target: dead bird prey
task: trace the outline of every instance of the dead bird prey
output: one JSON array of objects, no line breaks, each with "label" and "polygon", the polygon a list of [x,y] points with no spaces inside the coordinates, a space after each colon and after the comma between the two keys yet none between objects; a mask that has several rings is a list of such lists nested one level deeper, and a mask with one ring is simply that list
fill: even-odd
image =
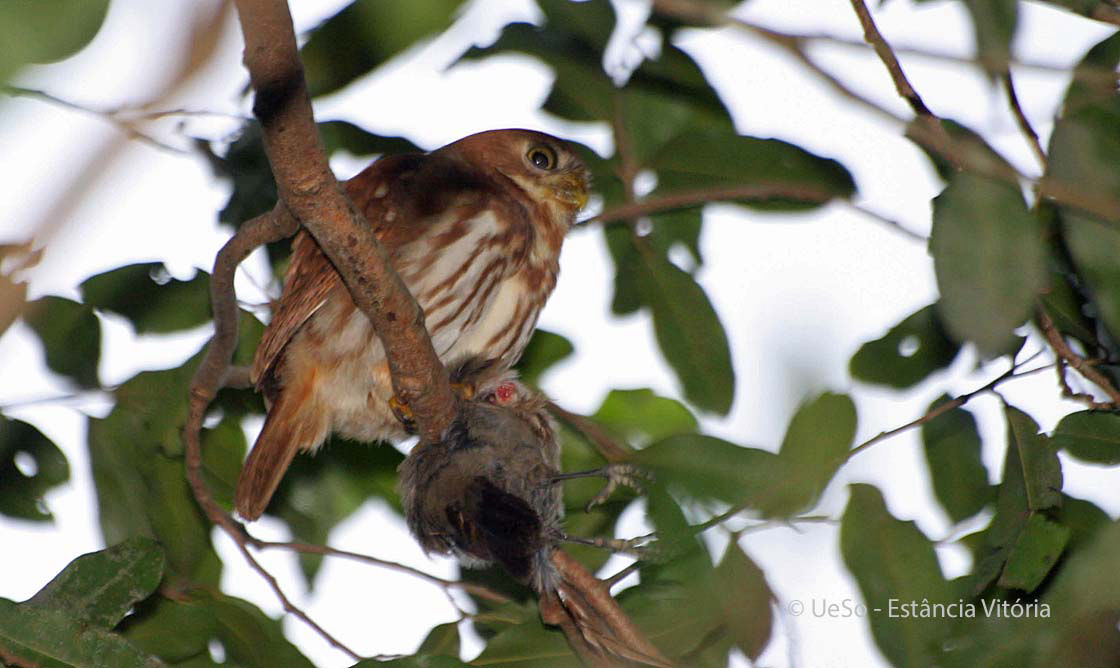
[{"label": "dead bird prey", "polygon": [[[594,665],[616,665],[618,658],[644,665],[666,666],[671,665],[630,621],[605,590],[589,591],[561,572],[553,561],[558,542],[568,539],[562,528],[563,500],[559,462],[559,446],[545,397],[516,380],[514,373],[473,358],[451,371],[461,395],[456,420],[440,442],[418,444],[400,466],[400,486],[407,525],[426,551],[454,555],[468,568],[498,563],[518,581],[533,588],[540,595],[542,616],[547,623],[560,625],[574,645],[584,643],[598,660]],[[575,564],[568,558],[561,563]]]}]

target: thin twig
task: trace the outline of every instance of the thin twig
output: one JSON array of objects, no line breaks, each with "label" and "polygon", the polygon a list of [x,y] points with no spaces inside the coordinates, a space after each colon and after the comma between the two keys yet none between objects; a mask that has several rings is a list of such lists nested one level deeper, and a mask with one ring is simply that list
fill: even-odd
[{"label": "thin twig", "polygon": [[673,210],[698,206],[717,201],[760,201],[780,198],[809,203],[823,203],[833,199],[836,195],[822,188],[797,184],[774,184],[756,183],[751,184],[697,189],[653,197],[645,200],[628,202],[603,212],[578,224],[583,225],[595,223],[604,224],[630,220]]},{"label": "thin twig", "polygon": [[410,566],[396,562],[381,559],[370,555],[324,546],[294,541],[290,542],[282,542],[266,541],[250,538],[250,543],[259,548],[280,548],[302,553],[344,558],[371,564],[384,568],[409,574],[445,589],[458,589],[499,604],[511,601],[507,596],[484,586],[462,581],[447,580]]},{"label": "thin twig", "polygon": [[[655,6],[658,11],[687,20],[714,25],[731,25],[756,35],[786,52],[838,94],[886,120],[906,126],[906,136],[930,152],[949,162],[955,169],[965,169],[1017,186],[1024,181],[1038,186],[1041,198],[1111,221],[1120,220],[1120,198],[1101,192],[1087,190],[1079,184],[1063,183],[1050,178],[1042,180],[1028,176],[1013,168],[1005,161],[992,161],[987,147],[972,138],[951,138],[937,118],[925,106],[916,92],[906,100],[913,108],[925,110],[917,115],[919,122],[913,123],[854,90],[830,72],[819,65],[809,56],[805,44],[821,36],[791,34],[765,28],[733,17],[711,3],[692,0],[656,0]],[[878,53],[886,45],[888,73],[901,73],[901,68],[892,50],[875,28],[871,35],[877,35],[881,43],[873,46]],[[1091,72],[1079,67],[1074,76],[1107,76],[1110,82],[1117,81],[1115,72]],[[902,74],[902,80],[895,80],[896,88],[908,94],[913,88]]]},{"label": "thin twig", "polygon": [[1026,371],[1018,372],[1019,367],[1030,362],[1042,352],[1038,351],[1022,362],[1013,364],[1009,369],[984,385],[978,388],[949,400],[936,406],[920,417],[899,427],[882,432],[867,440],[850,450],[842,456],[843,461],[849,461],[856,455],[876,444],[914,427],[928,423],[937,417],[953,409],[961,407],[977,396],[987,392],[994,391],[998,385],[1008,380],[1035,374],[1049,368],[1049,364]]},{"label": "thin twig", "polygon": [[[1090,362],[1072,350],[1044,308],[1039,305],[1038,312],[1040,329],[1059,360],[1058,370],[1061,389],[1064,396],[1083,402],[1093,409],[1113,409],[1120,405],[1120,392],[1105,375],[1093,367]],[[1063,367],[1067,364],[1078,372],[1078,373],[1101,389],[1110,398],[1109,402],[1098,402],[1091,395],[1073,392],[1066,381]]]},{"label": "thin twig", "polygon": [[1047,156],[1040,142],[1039,137],[1022,108],[1018,98],[1010,70],[1005,70],[1000,77],[1007,98],[1008,104],[1025,139],[1031,148],[1039,162],[1044,173],[1047,167]]}]

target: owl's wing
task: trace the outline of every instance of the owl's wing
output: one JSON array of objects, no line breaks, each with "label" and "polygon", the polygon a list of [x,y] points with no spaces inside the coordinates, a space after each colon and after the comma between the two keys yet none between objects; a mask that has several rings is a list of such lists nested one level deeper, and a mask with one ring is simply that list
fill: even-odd
[{"label": "owl's wing", "polygon": [[[287,344],[309,318],[338,290],[349,299],[340,276],[311,235],[302,229],[293,240],[291,260],[285,276],[283,295],[261,339],[253,361],[250,377],[258,387],[267,382]],[[385,215],[389,210],[398,210],[414,188],[412,184],[417,173],[432,156],[422,154],[403,154],[380,159],[345,183],[344,187],[349,198],[372,226],[379,240],[389,253],[423,233],[423,219],[405,212],[389,217]]]}]

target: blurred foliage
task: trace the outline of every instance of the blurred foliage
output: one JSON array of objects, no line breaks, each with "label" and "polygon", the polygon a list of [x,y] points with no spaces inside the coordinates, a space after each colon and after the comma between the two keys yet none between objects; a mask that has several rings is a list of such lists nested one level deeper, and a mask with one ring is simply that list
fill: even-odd
[{"label": "blurred foliage", "polygon": [[[613,313],[648,312],[659,349],[680,383],[667,397],[645,388],[615,388],[588,417],[604,437],[633,449],[630,460],[652,475],[642,495],[623,489],[589,513],[582,510],[604,481],[585,477],[565,482],[566,530],[577,537],[612,536],[623,510],[641,502],[657,534],[638,562],[641,584],[622,590],[618,601],[661,649],[684,667],[726,666],[733,651],[756,660],[771,643],[776,596],[737,532],[719,555],[699,536],[731,515],[794,524],[813,511],[849,457],[857,432],[857,406],[847,394],[826,391],[803,399],[780,442],[749,447],[710,435],[698,415],[729,413],[736,396],[731,345],[717,309],[698,280],[703,203],[716,200],[775,212],[802,211],[856,195],[856,181],[843,164],[778,138],[743,136],[703,70],[675,40],[690,24],[654,12],[646,28],[661,39],[655,55],[604,71],[605,53],[617,20],[611,3],[540,0],[541,24],[508,24],[492,44],[467,50],[462,61],[518,52],[546,64],[556,76],[542,108],[565,121],[604,123],[617,150],[606,158],[582,148],[605,212],[633,200],[637,178],[653,185],[639,200],[697,196],[639,219],[601,225],[613,267]],[[974,557],[970,572],[949,581],[940,568],[933,541],[915,523],[894,516],[878,488],[851,484],[839,531],[839,550],[862,595],[871,632],[886,659],[896,666],[1113,666],[1120,662],[1120,587],[1113,573],[1120,551],[1118,523],[1095,504],[1062,493],[1062,453],[1101,468],[1120,466],[1120,416],[1111,410],[1069,413],[1047,434],[1030,414],[1007,404],[1003,414],[1007,445],[1000,471],[989,470],[982,454],[994,447],[971,412],[946,394],[933,402],[919,430],[933,498],[951,523],[977,523],[974,532],[955,540]],[[1023,344],[1023,327],[1045,313],[1058,332],[1108,375],[1120,359],[1120,219],[1105,214],[1120,207],[1120,102],[1113,77],[1089,76],[1120,64],[1120,36],[1112,35],[1090,50],[1064,96],[1038,197],[1020,184],[1008,163],[973,130],[948,120],[942,126],[982,169],[967,172],[928,152],[945,185],[932,204],[931,254],[940,297],[860,347],[849,363],[851,378],[899,393],[931,382],[967,349],[1007,362]],[[177,368],[144,371],[108,391],[114,404],[106,416],[88,418],[88,447],[105,550],[78,558],[27,602],[0,601],[0,649],[4,660],[55,666],[215,666],[209,647],[220,642],[227,666],[311,666],[261,610],[217,591],[222,569],[207,523],[183,478],[182,430],[196,354]],[[178,281],[159,263],[131,264],[87,279],[80,286],[81,301],[50,295],[31,300],[10,262],[0,268],[0,333],[18,312],[42,345],[47,366],[78,388],[100,388],[101,312],[123,317],[138,334],[169,334],[208,323],[208,273]],[[453,24],[460,0],[401,3],[354,0],[313,30],[301,49],[314,95],[340,90]],[[323,544],[337,525],[371,499],[400,512],[396,488],[397,449],[332,440],[317,457],[298,457],[267,510],[299,540]],[[486,643],[481,655],[464,665],[457,623],[436,625],[413,656],[360,661],[360,667],[579,666],[559,631],[542,625],[530,592],[494,569],[464,572],[462,578],[508,595],[503,605],[476,597],[472,623]],[[0,2],[0,76],[7,78],[24,63],[62,57],[89,42],[104,17],[107,1]],[[69,478],[68,462],[49,437],[27,423],[0,416],[0,513],[25,520],[50,521],[45,495]],[[256,125],[249,123],[232,143],[198,145],[232,193],[219,219],[234,227],[274,206],[276,192]],[[228,509],[247,443],[242,421],[264,411],[255,392],[222,390],[202,433],[204,473],[218,503]],[[973,23],[979,65],[993,78],[1004,75],[1019,24],[1017,0],[959,0]],[[328,151],[368,156],[420,150],[405,138],[376,135],[343,120],[318,124]],[[522,378],[534,385],[575,351],[570,340],[557,333],[537,331],[518,366]],[[592,437],[567,423],[559,425],[565,471],[588,471],[606,464]],[[249,364],[264,325],[243,311],[236,364]],[[1087,17],[1107,17],[1117,9],[1097,0],[1051,2]],[[577,544],[570,552],[594,571],[607,563],[607,553]],[[985,610],[1028,604],[1047,607],[1048,615],[992,615]],[[323,558],[300,555],[302,572],[312,588]],[[780,186],[784,196],[748,198],[741,186]],[[269,246],[273,269],[282,276],[288,244]],[[913,615],[888,614],[894,605],[916,603]],[[0,247],[0,259],[28,249],[14,245]]]},{"label": "blurred foliage", "polygon": [[108,11],[109,0],[8,0],[0,4],[0,44],[5,45],[0,51],[0,83],[8,81],[21,67],[27,64],[56,61],[68,57],[88,44],[98,32]]}]

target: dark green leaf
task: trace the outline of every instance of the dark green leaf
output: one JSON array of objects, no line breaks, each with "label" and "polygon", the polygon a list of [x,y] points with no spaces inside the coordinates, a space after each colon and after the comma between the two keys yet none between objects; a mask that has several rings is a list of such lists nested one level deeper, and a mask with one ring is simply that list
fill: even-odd
[{"label": "dark green leaf", "polygon": [[700,434],[682,434],[658,441],[637,452],[632,461],[654,475],[658,481],[680,489],[696,499],[717,499],[730,504],[746,503],[754,507],[769,507],[775,496],[780,496],[782,487],[788,484],[783,475],[787,470],[773,453],[753,448],[745,448],[714,437]]},{"label": "dark green leaf", "polygon": [[555,629],[548,629],[541,622],[538,615],[534,614],[520,623],[508,626],[490,639],[483,651],[470,665],[478,667],[489,666],[505,668],[537,668],[543,666],[551,668],[580,668],[583,664],[572,652],[561,633]]},{"label": "dark green leaf", "polygon": [[356,0],[312,31],[310,38],[300,51],[311,96],[319,96],[335,91],[367,73],[420,40],[442,31],[450,25],[461,0],[417,0],[405,3],[385,2],[378,0]]},{"label": "dark green leaf", "polygon": [[1067,263],[1057,261],[1058,251],[1051,251],[1050,258],[1049,286],[1040,295],[1039,300],[1054,323],[1059,332],[1073,337],[1080,341],[1087,350],[1097,350],[1099,345],[1095,324],[1086,314],[1086,301],[1082,292],[1074,287],[1075,282],[1080,282]]},{"label": "dark green leaf", "polygon": [[99,322],[89,307],[61,297],[46,296],[29,303],[24,316],[25,321],[36,333],[44,346],[47,365],[52,371],[69,377],[83,387],[95,387],[99,385],[97,370],[100,357],[100,347],[101,335]]},{"label": "dark green leaf", "polygon": [[847,198],[855,192],[854,182],[849,172],[837,161],[820,157],[792,144],[776,139],[762,139],[738,135],[729,129],[693,129],[664,142],[645,166],[654,169],[659,177],[655,194],[667,194],[677,191],[699,188],[728,188],[745,184],[786,186],[807,191],[807,197],[780,196],[760,200],[755,198],[719,197],[746,204],[801,208],[822,205],[833,197]]},{"label": "dark green leaf", "polygon": [[1046,652],[1038,658],[1038,666],[1086,666],[1092,668],[1103,668],[1116,665],[1120,660],[1120,640],[1117,636],[1117,621],[1120,616],[1120,583],[1115,576],[1115,565],[1120,558],[1120,523],[1112,522],[1098,532],[1090,543],[1075,553],[1071,554],[1055,577],[1047,595],[1052,609],[1051,616],[1060,633],[1058,642],[1046,647]]},{"label": "dark green leaf", "polygon": [[1082,545],[1088,544],[1099,530],[1111,523],[1111,518],[1106,512],[1092,502],[1063,494],[1061,507],[1052,515],[1061,525],[1069,528],[1071,532],[1068,550],[1079,550]]},{"label": "dark green leaf", "polygon": [[669,262],[650,254],[644,254],[645,268],[641,289],[644,302],[650,306],[656,337],[663,353],[682,383],[685,397],[697,407],[724,415],[730,410],[734,394],[735,379],[727,336],[717,314],[702,287],[688,274]]},{"label": "dark green leaf", "polygon": [[39,666],[89,668],[108,666],[115,668],[155,668],[165,665],[156,659],[143,653],[120,636],[100,627],[91,626],[70,616],[64,611],[27,605],[18,605],[6,599],[0,599],[0,645],[5,653],[5,663],[24,666]]},{"label": "dark green leaf", "polygon": [[212,612],[208,607],[191,600],[172,600],[157,594],[137,606],[136,610],[121,623],[119,630],[128,641],[143,651],[158,656],[166,662],[179,666],[191,659],[202,659],[208,667],[212,664],[209,651],[210,642],[217,638],[216,621]]},{"label": "dark green leaf", "polygon": [[965,0],[965,4],[971,16],[975,31],[978,58],[991,76],[999,75],[1007,70],[1011,52],[1011,44],[1016,31],[1018,14],[1018,0]]},{"label": "dark green leaf", "polygon": [[1053,445],[1045,435],[1039,434],[1037,425],[1028,415],[1010,406],[1005,406],[1005,416],[1008,424],[1007,447],[1003,469],[1003,478],[998,490],[995,515],[984,536],[984,543],[974,570],[974,593],[980,593],[1000,575],[1012,550],[1023,531],[1032,513],[1043,510],[1053,511],[1061,503],[1062,471]]},{"label": "dark green leaf", "polygon": [[[1005,413],[1009,427],[1008,438],[1008,448],[1015,450],[1021,468],[1013,474],[1023,476],[1027,508],[1032,511],[1045,510],[1059,506],[1061,501],[1061,491],[1063,483],[1061,465],[1054,446],[1048,437],[1040,433],[1037,425],[1028,415],[1013,407],[1006,406]],[[1012,472],[1004,470],[1005,479]]]},{"label": "dark green leaf", "polygon": [[994,357],[1009,352],[1017,342],[1013,330],[1028,319],[1045,278],[1044,247],[1041,228],[1036,217],[1029,213],[1018,187],[962,171],[954,177],[946,188],[934,201],[933,226],[930,243],[941,298],[936,306],[948,332],[959,340],[974,342],[985,357]]},{"label": "dark green leaf", "polygon": [[65,456],[53,442],[32,425],[18,420],[9,420],[0,414],[0,513],[27,520],[44,521],[52,519],[52,515],[46,507],[44,497],[48,490],[69,480],[69,467]]},{"label": "dark green leaf", "polygon": [[210,543],[209,526],[197,505],[185,479],[181,434],[187,411],[187,389],[199,359],[197,355],[180,367],[163,371],[141,373],[120,386],[115,393],[118,404],[106,418],[89,420],[89,443],[91,463],[98,496],[98,507],[103,535],[107,543],[115,543],[135,535],[148,536],[157,539],[165,551],[169,576],[186,578],[195,583],[217,583],[221,565]]},{"label": "dark green leaf", "polygon": [[1120,416],[1114,413],[1093,411],[1083,411],[1065,415],[1054,430],[1052,437],[1054,448],[1063,449],[1073,456],[1084,461],[1111,466],[1120,465]]},{"label": "dark green leaf", "polygon": [[279,621],[271,619],[249,602],[219,594],[199,595],[199,601],[215,618],[217,635],[231,660],[247,668],[314,668],[312,663],[300,653],[298,649],[285,638]]},{"label": "dark green leaf", "polygon": [[560,335],[541,329],[536,328],[518,363],[517,368],[521,379],[532,385],[539,385],[540,379],[544,372],[554,365],[570,356],[574,351],[574,347],[568,339]]},{"label": "dark green leaf", "polygon": [[104,21],[110,0],[40,0],[35,2],[15,1],[0,3],[0,44],[4,44],[4,49],[0,50],[0,82],[6,82],[18,68],[29,63],[43,63],[63,59],[80,50],[94,38]]},{"label": "dark green leaf", "polygon": [[195,327],[209,321],[211,316],[208,273],[199,270],[191,280],[183,281],[170,277],[163,263],[153,262],[128,265],[91,277],[81,284],[83,302],[95,308],[106,310],[121,315],[131,322],[137,333],[167,333]]},{"label": "dark green leaf", "polygon": [[460,641],[457,621],[434,626],[418,649],[416,654],[425,655],[441,655],[459,657]]},{"label": "dark green leaf", "polygon": [[[952,522],[956,523],[974,515],[994,499],[993,489],[988,480],[988,473],[982,461],[982,443],[973,415],[959,406],[922,425],[921,432],[925,454],[929,468],[935,495]],[[929,411],[949,400],[949,396],[943,396],[931,404]]]},{"label": "dark green leaf", "polygon": [[860,380],[900,389],[912,387],[926,378],[932,373],[948,366],[956,356],[960,347],[947,336],[937,317],[934,305],[930,305],[919,310],[888,331],[882,338],[863,344],[852,358],[849,366],[851,375]]},{"label": "dark green leaf", "polygon": [[29,605],[56,610],[79,622],[108,629],[116,626],[134,604],[146,598],[155,590],[161,579],[164,565],[163,553],[154,541],[141,537],[134,537],[107,549],[83,555],[74,560],[32,598],[27,601]]},{"label": "dark green leaf", "polygon": [[935,666],[942,650],[941,645],[949,630],[948,620],[936,616],[927,618],[889,614],[892,598],[896,605],[954,602],[957,598],[951,586],[944,579],[932,544],[913,522],[898,520],[890,514],[879,490],[869,485],[851,485],[851,496],[843,517],[840,536],[841,551],[846,565],[855,577],[868,608],[871,629],[877,645],[894,666]]},{"label": "dark green leaf", "polygon": [[695,432],[698,427],[697,420],[688,408],[676,400],[659,396],[649,389],[611,390],[592,418],[630,444],[643,444],[679,434]]},{"label": "dark green leaf", "polygon": [[800,407],[790,423],[778,455],[786,475],[782,477],[782,484],[763,509],[768,515],[791,516],[816,504],[824,490],[842,464],[855,436],[857,419],[854,403],[846,394],[825,393]]},{"label": "dark green leaf", "polygon": [[1029,592],[1034,591],[1054,566],[1058,559],[1062,554],[1070,537],[1069,529],[1038,514],[1030,517],[1009,553],[1007,561],[998,583],[1002,587],[1019,589]]},{"label": "dark green leaf", "polygon": [[[1093,79],[1087,75],[1074,80],[1065,98],[1062,115],[1055,125],[1050,141],[1047,179],[1054,184],[1047,187],[1063,189],[1074,202],[1083,201],[1096,205],[1092,208],[1120,212],[1120,101],[1115,94],[1115,83],[1109,75]],[[1099,315],[1114,337],[1120,332],[1120,269],[1114,259],[1120,251],[1120,214],[1100,217],[1070,205],[1060,209],[1064,237],[1079,275],[1087,284],[1086,288]],[[1114,34],[1092,48],[1080,64],[1086,72],[1112,72],[1120,61],[1120,35]]]},{"label": "dark green leaf", "polygon": [[731,541],[715,571],[718,584],[717,592],[728,629],[739,649],[751,660],[757,660],[769,642],[772,630],[772,614],[771,605],[775,599],[761,569],[743,551],[737,542]]}]

